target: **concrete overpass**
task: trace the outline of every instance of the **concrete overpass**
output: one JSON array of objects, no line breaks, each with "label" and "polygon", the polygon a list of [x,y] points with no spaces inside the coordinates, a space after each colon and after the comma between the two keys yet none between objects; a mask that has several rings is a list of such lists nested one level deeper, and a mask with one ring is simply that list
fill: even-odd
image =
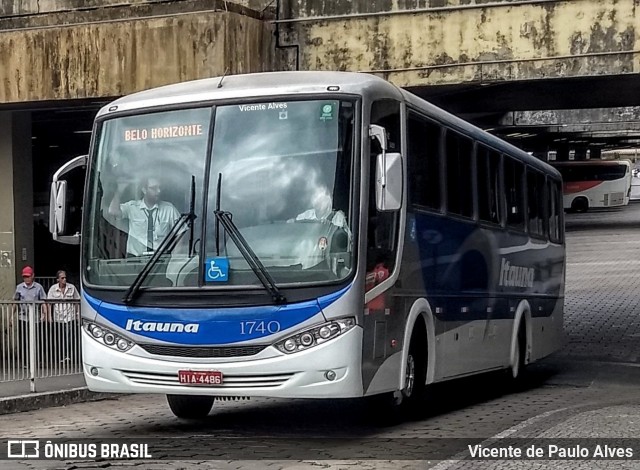
[{"label": "concrete overpass", "polygon": [[554,146],[567,154],[571,146],[630,146],[640,142],[638,76],[640,57],[638,0],[379,0],[48,0],[0,0],[0,199],[0,251],[10,252],[10,266],[0,265],[0,293],[5,299],[12,291],[18,267],[34,261],[34,240],[31,219],[39,205],[46,206],[46,186],[53,164],[77,154],[88,145],[87,129],[97,108],[113,97],[164,84],[231,73],[244,73],[279,69],[346,70],[376,73],[528,149],[542,153]]},{"label": "concrete overpass", "polygon": [[[504,137],[522,131],[523,122],[509,121],[509,113],[537,111],[528,117],[535,139],[519,139],[518,144],[536,150],[565,145],[559,140],[596,142],[596,148],[612,145],[635,145],[638,134],[633,128],[626,129],[619,143],[614,132],[602,139],[596,130],[586,129],[589,123],[608,123],[608,131],[615,130],[610,117],[616,110],[596,109],[640,106],[637,75],[640,64],[640,19],[639,2],[632,0],[602,2],[591,0],[433,0],[326,2],[303,0],[296,2],[281,2],[277,25],[281,42],[295,47],[298,68],[354,70],[375,73],[487,128],[491,128]],[[558,115],[570,120],[554,127],[531,121],[532,116],[550,110],[592,109],[584,114],[563,111]],[[584,130],[564,129],[561,124],[581,124]],[[557,135],[569,130],[566,136]]]}]

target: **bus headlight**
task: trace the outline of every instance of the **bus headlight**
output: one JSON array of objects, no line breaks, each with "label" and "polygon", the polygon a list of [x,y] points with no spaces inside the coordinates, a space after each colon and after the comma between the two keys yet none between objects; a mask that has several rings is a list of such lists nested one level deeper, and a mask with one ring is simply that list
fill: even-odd
[{"label": "bus headlight", "polygon": [[330,340],[346,332],[355,326],[356,322],[354,316],[342,319],[334,320],[330,322],[313,327],[295,334],[274,344],[275,347],[282,352],[289,354],[308,349]]},{"label": "bus headlight", "polygon": [[83,323],[83,327],[90,337],[102,344],[115,350],[122,352],[127,351],[133,347],[134,343],[125,338],[122,337],[103,326],[85,320]]}]

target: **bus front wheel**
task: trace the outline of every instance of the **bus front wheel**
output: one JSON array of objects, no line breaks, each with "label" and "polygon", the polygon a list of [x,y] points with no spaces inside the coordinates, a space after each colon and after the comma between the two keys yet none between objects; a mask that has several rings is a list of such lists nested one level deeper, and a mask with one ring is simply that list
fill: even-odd
[{"label": "bus front wheel", "polygon": [[422,330],[417,329],[412,336],[405,370],[405,387],[402,391],[402,400],[405,408],[413,409],[418,408],[425,397],[426,387],[427,360],[425,344],[426,344],[426,335]]},{"label": "bus front wheel", "polygon": [[176,417],[183,419],[203,419],[208,415],[212,408],[215,398],[211,396],[172,395],[167,395],[167,399],[170,409]]},{"label": "bus front wheel", "polygon": [[589,205],[588,200],[584,197],[580,197],[575,199],[574,199],[571,204],[571,210],[574,212],[587,212]]},{"label": "bus front wheel", "polygon": [[521,384],[525,375],[527,342],[526,337],[526,331],[525,327],[522,323],[518,329],[514,354],[513,362],[508,371],[509,376],[515,385]]},{"label": "bus front wheel", "polygon": [[424,323],[420,320],[415,326],[410,342],[405,367],[404,388],[395,392],[390,392],[369,397],[369,402],[375,410],[375,417],[381,422],[387,424],[394,424],[404,419],[420,409],[426,397],[427,355],[427,338]]}]

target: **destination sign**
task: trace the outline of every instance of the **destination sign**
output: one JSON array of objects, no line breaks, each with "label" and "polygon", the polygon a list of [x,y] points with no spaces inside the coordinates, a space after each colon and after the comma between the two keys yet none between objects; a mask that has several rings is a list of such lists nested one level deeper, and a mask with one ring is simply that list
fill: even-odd
[{"label": "destination sign", "polygon": [[180,138],[200,136],[204,133],[202,124],[188,124],[184,125],[179,125],[159,127],[126,129],[124,131],[124,142],[151,140]]}]

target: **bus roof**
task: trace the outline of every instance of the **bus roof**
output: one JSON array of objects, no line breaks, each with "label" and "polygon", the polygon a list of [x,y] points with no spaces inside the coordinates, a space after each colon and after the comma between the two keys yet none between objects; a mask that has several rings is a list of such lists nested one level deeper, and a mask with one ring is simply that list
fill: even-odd
[{"label": "bus roof", "polygon": [[[118,111],[122,111],[184,103],[191,103],[215,100],[234,99],[280,95],[313,94],[322,93],[348,93],[361,94],[367,90],[387,93],[399,99],[403,98],[398,88],[383,79],[373,75],[353,72],[303,71],[293,72],[271,72],[225,76],[191,81],[168,85],[131,94],[118,99],[103,107],[97,116],[108,114],[112,106],[118,106]],[[330,91],[329,87],[339,87]]]}]

